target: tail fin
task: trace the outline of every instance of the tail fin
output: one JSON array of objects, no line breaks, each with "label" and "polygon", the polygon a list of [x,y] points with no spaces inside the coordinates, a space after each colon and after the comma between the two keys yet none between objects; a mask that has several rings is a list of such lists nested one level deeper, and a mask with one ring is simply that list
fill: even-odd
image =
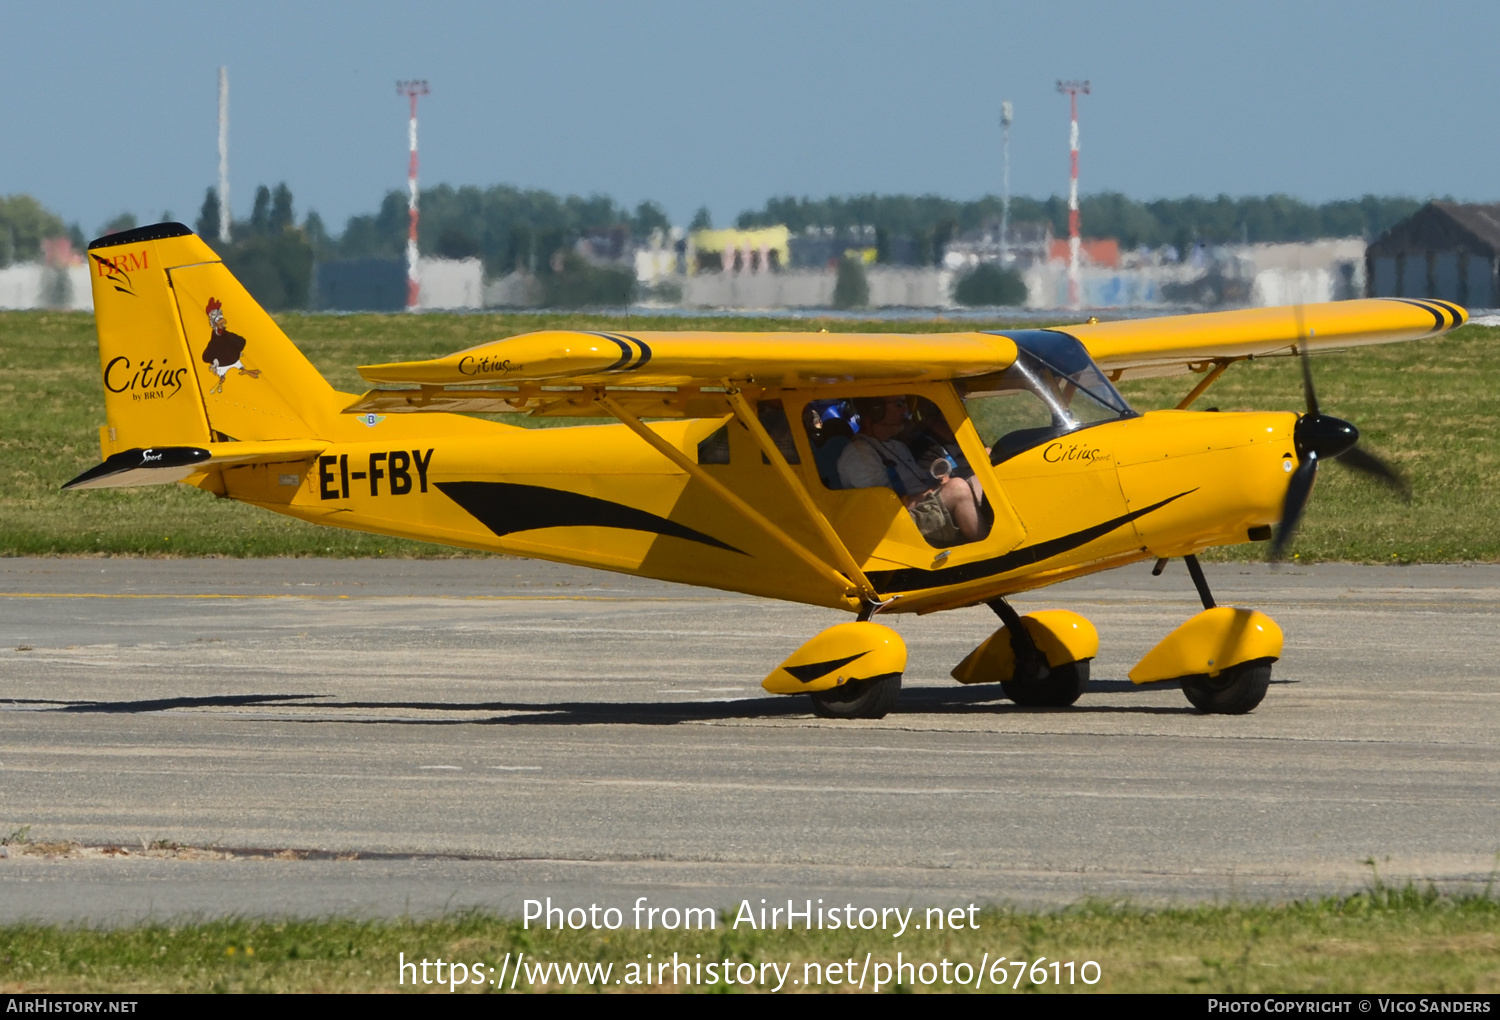
[{"label": "tail fin", "polygon": [[117,453],[147,447],[204,447],[211,443],[331,438],[343,400],[224,266],[218,255],[183,224],[163,223],[107,236],[89,244],[89,254],[108,426],[101,430],[101,448],[106,459]]}]

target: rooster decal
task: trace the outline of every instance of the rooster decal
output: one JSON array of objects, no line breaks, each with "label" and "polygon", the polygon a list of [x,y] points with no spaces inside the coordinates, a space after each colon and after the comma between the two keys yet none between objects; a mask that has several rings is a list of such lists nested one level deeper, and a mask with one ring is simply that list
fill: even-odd
[{"label": "rooster decal", "polygon": [[241,358],[247,342],[245,338],[227,330],[221,302],[211,296],[206,307],[206,312],[213,329],[210,339],[201,356],[202,361],[210,365],[218,378],[217,386],[208,392],[223,393],[224,378],[230,369],[238,369],[240,374],[258,378],[261,370],[245,368]]}]

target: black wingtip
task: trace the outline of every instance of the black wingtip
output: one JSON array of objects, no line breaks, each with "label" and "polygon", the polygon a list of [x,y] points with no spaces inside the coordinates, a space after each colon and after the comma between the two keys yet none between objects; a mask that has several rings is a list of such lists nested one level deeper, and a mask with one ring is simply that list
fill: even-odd
[{"label": "black wingtip", "polygon": [[[72,479],[61,487],[63,491],[81,488],[112,487],[116,485],[147,484],[164,479],[153,477],[164,472],[176,474],[210,459],[210,450],[193,447],[156,447],[152,448],[135,448],[111,455],[102,463]],[[136,482],[129,478],[133,473],[143,473]]]}]

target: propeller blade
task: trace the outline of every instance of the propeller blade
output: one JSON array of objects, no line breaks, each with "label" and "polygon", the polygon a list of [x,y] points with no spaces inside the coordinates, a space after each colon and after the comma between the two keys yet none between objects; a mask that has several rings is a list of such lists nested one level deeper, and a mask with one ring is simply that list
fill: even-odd
[{"label": "propeller blade", "polygon": [[1281,560],[1295,532],[1312,489],[1318,465],[1318,454],[1314,451],[1309,451],[1293,473],[1289,483],[1283,507],[1282,517],[1271,546],[1270,557],[1273,561]]},{"label": "propeller blade", "polygon": [[1320,415],[1319,405],[1317,400],[1310,367],[1310,358],[1306,341],[1308,335],[1305,325],[1304,309],[1300,301],[1294,307],[1298,337],[1297,348],[1299,353],[1303,377],[1304,394],[1308,415],[1316,417]]},{"label": "propeller blade", "polygon": [[1282,560],[1294,536],[1312,489],[1320,458],[1337,459],[1353,470],[1379,479],[1410,500],[1410,488],[1405,479],[1393,468],[1376,455],[1358,448],[1359,431],[1349,422],[1321,414],[1311,370],[1308,339],[1303,308],[1300,303],[1294,307],[1298,338],[1297,347],[1302,373],[1306,413],[1298,418],[1293,435],[1299,463],[1288,482],[1281,518],[1269,553],[1272,562]]},{"label": "propeller blade", "polygon": [[1304,392],[1308,415],[1316,417],[1321,416],[1310,367],[1310,357],[1306,343],[1298,343],[1304,386]]},{"label": "propeller blade", "polygon": [[1338,462],[1354,470],[1374,477],[1384,482],[1409,501],[1411,497],[1410,485],[1403,476],[1383,460],[1374,454],[1355,446],[1348,450],[1338,457]]}]

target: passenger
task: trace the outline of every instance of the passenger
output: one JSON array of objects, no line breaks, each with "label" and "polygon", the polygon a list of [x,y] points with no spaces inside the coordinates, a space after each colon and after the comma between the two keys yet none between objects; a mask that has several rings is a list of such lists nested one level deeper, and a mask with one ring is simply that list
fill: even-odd
[{"label": "passenger", "polygon": [[847,401],[841,400],[812,401],[804,408],[804,423],[821,480],[828,489],[841,488],[838,472],[838,460],[855,435],[849,419],[853,412]]},{"label": "passenger", "polygon": [[898,396],[856,399],[855,406],[860,414],[860,431],[838,460],[838,474],[845,488],[874,488],[888,485],[900,497],[923,536],[934,546],[947,546],[983,538],[984,527],[973,488],[965,481],[950,475],[939,480],[920,466],[910,447],[897,436],[906,428],[909,415],[907,398]]}]

